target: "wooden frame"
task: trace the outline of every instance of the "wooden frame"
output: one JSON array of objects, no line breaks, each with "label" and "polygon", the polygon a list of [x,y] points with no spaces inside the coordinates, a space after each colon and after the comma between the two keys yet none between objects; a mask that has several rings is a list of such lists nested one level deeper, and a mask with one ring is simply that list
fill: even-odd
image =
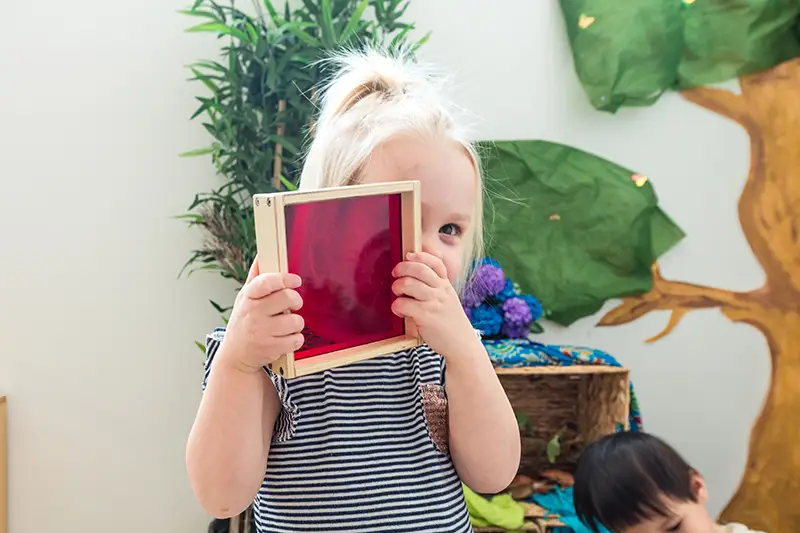
[{"label": "wooden frame", "polygon": [[[286,228],[286,206],[369,196],[400,195],[403,257],[410,252],[421,252],[421,218],[420,183],[415,181],[405,181],[375,184],[345,186],[309,191],[297,191],[255,195],[253,199],[259,268],[260,272],[271,272],[288,273],[288,258]],[[404,319],[404,335],[310,357],[296,360],[293,353],[285,354],[269,366],[271,370],[289,379],[322,371],[378,356],[408,349],[420,345],[421,341],[412,320]]]},{"label": "wooden frame", "polygon": [[8,482],[7,435],[7,404],[5,396],[0,396],[0,533],[7,533],[8,529]]}]

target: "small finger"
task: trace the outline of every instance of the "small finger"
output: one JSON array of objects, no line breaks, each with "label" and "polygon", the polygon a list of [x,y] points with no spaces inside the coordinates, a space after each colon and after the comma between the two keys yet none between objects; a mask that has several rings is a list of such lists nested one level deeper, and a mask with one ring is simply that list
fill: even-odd
[{"label": "small finger", "polygon": [[399,297],[392,303],[391,310],[397,316],[403,318],[414,318],[419,315],[420,302],[412,298],[404,297]]},{"label": "small finger", "polygon": [[289,312],[295,312],[301,309],[303,305],[303,300],[300,294],[296,291],[292,289],[282,289],[258,301],[258,312],[264,316],[274,316]]},{"label": "small finger", "polygon": [[273,343],[275,350],[279,353],[284,354],[297,351],[302,347],[305,341],[304,337],[300,332],[295,334],[279,337],[274,337],[274,341]]},{"label": "small finger", "polygon": [[301,283],[299,276],[292,274],[266,273],[268,274],[259,274],[249,283],[243,289],[246,297],[256,300],[263,298],[283,289],[294,289],[300,287]]},{"label": "small finger", "polygon": [[393,293],[397,296],[406,296],[420,301],[431,300],[435,294],[435,289],[422,281],[413,277],[403,277],[396,280],[392,285]]},{"label": "small finger", "polygon": [[304,321],[303,317],[297,314],[280,314],[271,318],[267,329],[270,335],[277,337],[282,337],[291,335],[302,332],[304,325]]},{"label": "small finger", "polygon": [[433,269],[426,264],[421,262],[406,261],[398,264],[393,271],[393,275],[398,278],[410,277],[418,280],[432,287],[440,285],[442,280]]},{"label": "small finger", "polygon": [[420,252],[418,253],[411,253],[407,255],[407,260],[410,261],[419,262],[425,264],[433,270],[440,279],[448,279],[446,267],[442,259],[426,252]]},{"label": "small finger", "polygon": [[259,274],[258,257],[257,254],[250,267],[248,275],[245,284],[249,283]]}]

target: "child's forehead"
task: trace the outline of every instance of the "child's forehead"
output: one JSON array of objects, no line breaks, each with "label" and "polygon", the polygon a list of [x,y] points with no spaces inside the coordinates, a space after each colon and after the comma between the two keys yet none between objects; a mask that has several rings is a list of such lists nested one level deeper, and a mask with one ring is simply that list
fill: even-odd
[{"label": "child's forehead", "polygon": [[366,176],[371,182],[380,181],[395,181],[426,178],[443,174],[456,174],[461,173],[463,178],[474,179],[475,173],[470,157],[461,145],[446,139],[427,139],[417,136],[403,135],[389,140],[375,149],[364,168],[366,174],[380,174],[381,176],[370,175]]},{"label": "child's forehead", "polygon": [[428,209],[448,209],[469,214],[476,201],[477,185],[477,176],[471,159],[463,147],[453,142],[445,140],[424,140],[418,137],[397,137],[380,146],[369,160],[362,172],[362,182],[367,183],[414,180],[421,182],[423,204]]}]

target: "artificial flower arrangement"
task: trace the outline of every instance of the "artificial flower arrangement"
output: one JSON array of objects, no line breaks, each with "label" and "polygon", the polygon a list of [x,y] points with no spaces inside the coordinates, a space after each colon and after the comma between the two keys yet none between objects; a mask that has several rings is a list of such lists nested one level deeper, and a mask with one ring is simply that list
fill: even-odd
[{"label": "artificial flower arrangement", "polygon": [[542,306],[538,300],[531,295],[522,294],[520,288],[507,277],[498,262],[487,257],[479,261],[471,278],[464,290],[462,298],[462,305],[474,328],[480,331],[483,337],[505,337],[513,339],[527,338],[534,334],[544,332],[538,321],[544,314]]}]

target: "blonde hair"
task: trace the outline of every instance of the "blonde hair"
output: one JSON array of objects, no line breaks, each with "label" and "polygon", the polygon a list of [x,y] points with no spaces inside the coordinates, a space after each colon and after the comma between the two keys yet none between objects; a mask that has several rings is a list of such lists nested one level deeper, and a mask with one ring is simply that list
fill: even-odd
[{"label": "blonde hair", "polygon": [[483,252],[483,178],[478,154],[455,118],[455,108],[444,96],[445,79],[434,74],[429,68],[415,61],[404,51],[388,54],[369,49],[362,52],[348,51],[330,59],[339,70],[323,89],[319,116],[314,128],[314,138],[307,153],[299,185],[300,190],[359,184],[361,170],[378,147],[399,135],[411,134],[451,141],[461,146],[474,166],[477,192],[471,232],[467,237],[463,272],[459,273],[459,288],[462,288],[473,263]]}]

